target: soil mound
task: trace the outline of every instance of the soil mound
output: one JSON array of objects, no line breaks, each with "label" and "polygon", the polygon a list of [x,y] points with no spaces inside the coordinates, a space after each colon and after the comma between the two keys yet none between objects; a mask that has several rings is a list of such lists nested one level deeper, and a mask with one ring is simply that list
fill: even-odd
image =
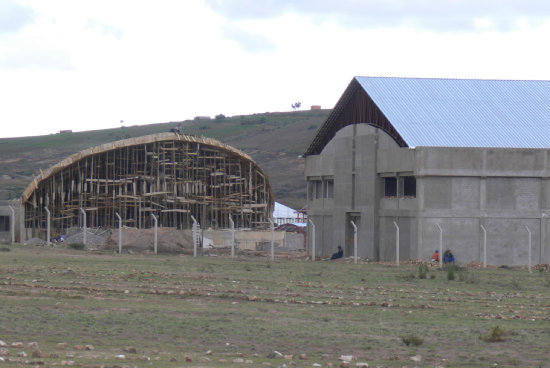
[{"label": "soil mound", "polygon": [[[176,253],[193,254],[192,236],[183,231],[170,228],[158,228],[157,241],[157,252],[170,253]],[[154,229],[122,228],[122,251],[143,252],[154,252]],[[111,234],[99,248],[101,250],[109,250],[118,251],[118,230],[113,230]]]}]

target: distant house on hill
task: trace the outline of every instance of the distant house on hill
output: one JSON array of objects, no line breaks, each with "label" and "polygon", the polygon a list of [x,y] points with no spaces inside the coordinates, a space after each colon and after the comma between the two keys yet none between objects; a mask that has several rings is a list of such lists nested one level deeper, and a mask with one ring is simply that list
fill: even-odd
[{"label": "distant house on hill", "polygon": [[[308,187],[308,216],[315,225],[316,252],[326,256],[335,251],[336,245],[341,244],[347,257],[353,255],[354,223],[357,227],[359,257],[375,260],[395,260],[397,235],[399,230],[400,259],[429,259],[435,248],[452,249],[459,263],[483,262],[486,249],[488,264],[525,265],[529,263],[550,263],[550,180],[550,81],[472,80],[445,79],[355,77],[351,82],[305,152],[306,162],[305,175]],[[312,242],[310,225],[308,240],[309,250]]]}]

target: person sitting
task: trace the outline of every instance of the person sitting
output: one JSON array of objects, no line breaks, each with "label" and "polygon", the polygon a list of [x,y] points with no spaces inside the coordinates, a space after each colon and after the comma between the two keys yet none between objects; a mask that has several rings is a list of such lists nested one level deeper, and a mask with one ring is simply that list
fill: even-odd
[{"label": "person sitting", "polygon": [[331,260],[338,259],[343,257],[343,250],[341,246],[339,244],[338,249],[338,251],[337,252],[332,254],[331,259]]},{"label": "person sitting", "polygon": [[455,262],[455,258],[453,254],[450,250],[446,250],[444,254],[443,261],[445,264],[450,263],[454,264]]},{"label": "person sitting", "polygon": [[434,262],[439,262],[440,260],[439,254],[439,250],[435,250],[434,254],[433,254],[431,259],[433,263]]}]

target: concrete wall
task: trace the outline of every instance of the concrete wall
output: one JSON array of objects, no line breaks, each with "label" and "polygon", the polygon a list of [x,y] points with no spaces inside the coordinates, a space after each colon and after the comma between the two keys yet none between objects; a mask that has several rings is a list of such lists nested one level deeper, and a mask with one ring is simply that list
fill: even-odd
[{"label": "concrete wall", "polygon": [[[364,123],[342,128],[320,154],[306,157],[305,177],[308,182],[334,178],[334,199],[314,199],[308,190],[308,214],[316,226],[317,255],[327,256],[334,252],[338,244],[344,245],[345,256],[351,256],[353,241],[350,219],[354,219],[358,227],[359,257],[377,260],[395,260],[396,223],[400,230],[400,259],[429,259],[434,250],[439,248],[439,225],[443,232],[443,249],[452,249],[459,263],[483,262],[483,225],[487,232],[487,260],[489,264],[527,265],[528,261],[529,230],[531,234],[531,263],[550,263],[550,232],[549,217],[550,213],[549,150],[542,149],[449,148],[435,147],[401,148],[385,133]],[[416,195],[404,197],[400,187],[398,197],[384,197],[384,177],[400,178],[413,175],[416,179]],[[311,250],[311,226],[309,226],[308,246]]]},{"label": "concrete wall", "polygon": [[[245,250],[261,250],[267,246],[271,245],[271,230],[261,231],[245,231],[235,230],[235,245],[236,249]],[[274,246],[280,250],[284,248],[286,250],[304,250],[304,237],[302,234],[290,233],[283,231],[275,231],[273,234],[274,242]],[[216,247],[231,247],[231,231],[226,229],[222,230],[216,230],[208,229],[203,231],[203,243],[205,247],[209,246]]]},{"label": "concrete wall", "polygon": [[[13,229],[14,231],[14,238],[15,242],[20,242],[21,238],[21,226],[20,228],[21,221],[21,217],[22,213],[18,201],[12,201],[2,200],[0,203],[0,214],[3,218],[3,223],[8,225],[7,231],[1,231],[5,229],[0,229],[0,242],[7,243],[11,243],[12,235],[11,231],[12,229],[12,215],[9,206],[13,208],[15,212],[14,225]],[[26,239],[25,235],[23,231],[23,240],[27,240]]]}]

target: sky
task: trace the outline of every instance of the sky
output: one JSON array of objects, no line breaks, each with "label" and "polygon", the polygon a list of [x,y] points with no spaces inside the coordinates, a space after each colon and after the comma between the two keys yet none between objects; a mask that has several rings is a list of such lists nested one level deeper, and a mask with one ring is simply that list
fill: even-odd
[{"label": "sky", "polygon": [[302,110],[314,105],[332,108],[354,76],[367,76],[550,80],[550,1],[545,0],[182,0],[0,0],[0,138],[54,134],[61,130],[78,131],[187,120],[196,116],[239,115],[292,110],[292,104],[300,101]]}]

